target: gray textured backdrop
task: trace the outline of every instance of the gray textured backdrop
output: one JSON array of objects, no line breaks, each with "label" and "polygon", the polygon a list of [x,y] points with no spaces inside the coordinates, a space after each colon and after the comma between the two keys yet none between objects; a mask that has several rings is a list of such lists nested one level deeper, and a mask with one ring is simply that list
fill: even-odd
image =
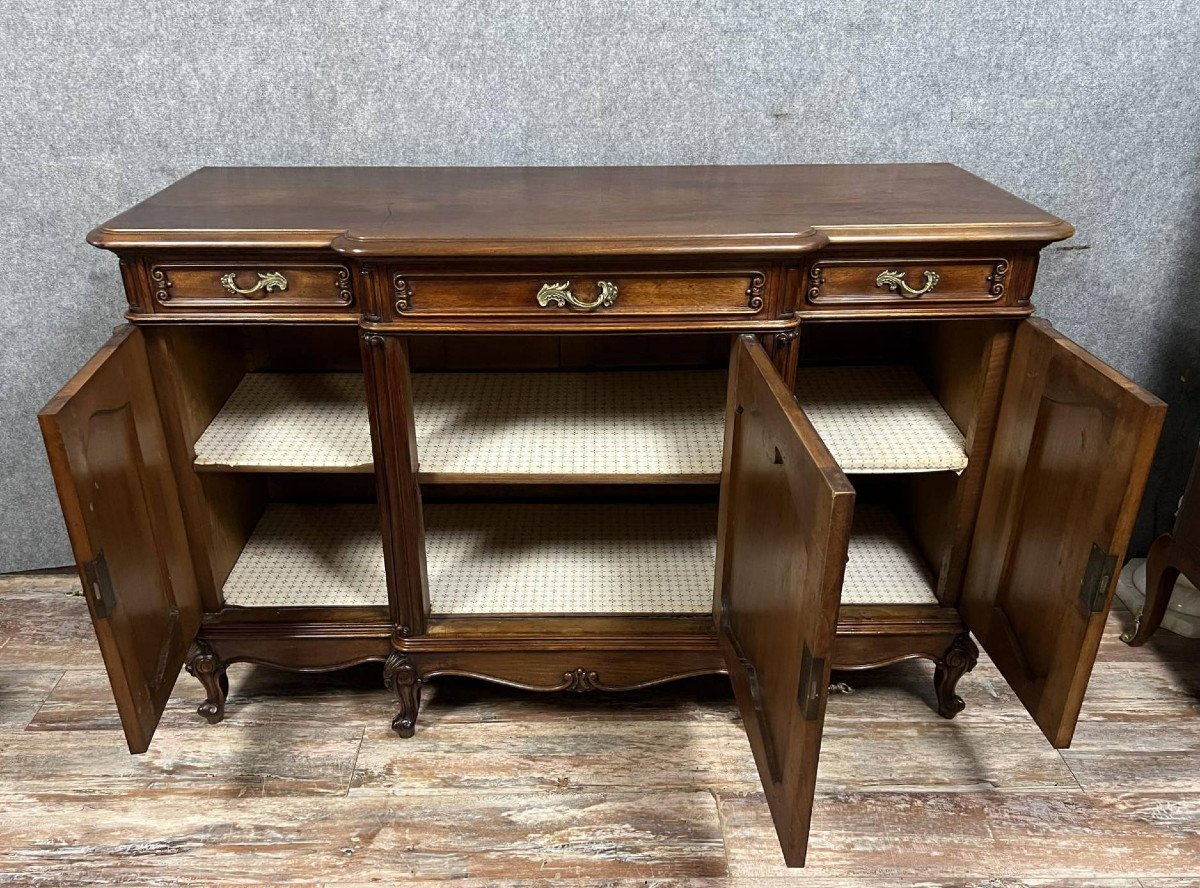
[{"label": "gray textured backdrop", "polygon": [[846,3],[698,2],[357,3],[339,0],[281,3],[4,0],[0,13],[0,226],[6,251],[0,337],[0,571],[65,564],[70,556],[33,414],[118,324],[123,304],[115,258],[83,244],[89,227],[205,164],[608,164],[953,161],[1076,223],[1077,238],[1045,252],[1035,302],[1062,329],[1173,405],[1135,546],[1168,524],[1200,432],[1195,393],[1200,321],[1196,296],[1200,270],[1199,18],[1193,0],[1154,3],[864,0]]}]

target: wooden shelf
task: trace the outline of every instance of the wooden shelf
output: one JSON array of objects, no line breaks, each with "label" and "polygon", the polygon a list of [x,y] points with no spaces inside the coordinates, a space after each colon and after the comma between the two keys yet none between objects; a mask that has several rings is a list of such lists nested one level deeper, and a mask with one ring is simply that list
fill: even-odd
[{"label": "wooden shelf", "polygon": [[856,507],[841,598],[842,605],[880,604],[891,605],[937,605],[933,577],[911,537],[905,531],[894,514],[885,507],[859,503]]},{"label": "wooden shelf", "polygon": [[[712,506],[507,504],[428,505],[425,510],[426,544],[431,610],[434,615],[497,614],[706,614],[711,612],[715,563],[716,509]],[[322,505],[274,504],[268,507],[225,583],[225,604],[244,607],[387,606],[387,590],[376,506],[353,504]]]},{"label": "wooden shelf", "polygon": [[723,442],[725,375],[723,371],[633,371],[627,372],[464,373],[415,375],[412,382],[421,480],[430,482],[475,481],[498,477],[509,482],[719,482]]},{"label": "wooden shelf", "polygon": [[263,607],[348,606],[387,606],[388,600],[382,539],[375,505],[350,504],[318,505],[272,504],[266,509],[223,586],[225,603],[230,606]]},{"label": "wooden shelf", "polygon": [[[705,614],[711,612],[715,563],[716,508],[702,505],[500,504],[430,505],[424,508],[431,611],[435,615],[496,614]],[[387,590],[376,506],[355,504],[319,505],[274,504],[267,509],[225,583],[225,602],[232,606],[387,606]],[[857,506],[842,596],[842,604],[935,605],[933,578],[912,541],[891,512],[877,505]]]},{"label": "wooden shelf", "polygon": [[[632,372],[458,373],[413,375],[413,400],[422,483],[718,483],[722,453],[725,376],[723,371],[636,371]],[[248,374],[194,446],[197,471],[296,471],[369,472],[373,467],[364,382],[359,374]]]},{"label": "wooden shelf", "polygon": [[284,471],[373,472],[373,458],[364,377],[356,373],[299,374],[255,373],[246,375],[194,446],[196,471],[280,472]]},{"label": "wooden shelf", "polygon": [[796,398],[844,472],[891,473],[945,471],[962,471],[968,465],[964,436],[911,367],[906,366],[839,366],[831,367],[802,367],[797,371]]},{"label": "wooden shelf", "polygon": [[494,614],[703,614],[712,612],[716,541],[716,507],[700,505],[607,505],[507,504],[430,505],[425,508],[426,547],[431,611],[433,615]]}]

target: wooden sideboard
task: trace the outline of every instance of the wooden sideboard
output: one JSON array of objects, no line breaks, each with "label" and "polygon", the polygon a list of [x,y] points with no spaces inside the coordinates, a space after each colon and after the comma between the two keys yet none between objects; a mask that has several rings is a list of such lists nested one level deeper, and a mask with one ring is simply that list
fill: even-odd
[{"label": "wooden sideboard", "polygon": [[398,703],[395,731],[413,736],[424,682],[463,675],[539,691],[621,691],[703,673],[729,673],[788,863],[804,863],[830,669],[866,669],[910,658],[933,660],[936,707],[947,718],[963,708],[954,685],[976,661],[975,635],[1054,746],[1070,744],[1165,406],[1030,314],[1040,249],[1073,233],[1070,225],[952,165],[936,165],[595,168],[215,168],[201,169],[91,232],[89,241],[120,256],[129,320],[39,416],[81,577],[131,752],[146,750],[181,667],[204,684],[203,717],[223,718],[231,662],[316,672],[377,660]]}]

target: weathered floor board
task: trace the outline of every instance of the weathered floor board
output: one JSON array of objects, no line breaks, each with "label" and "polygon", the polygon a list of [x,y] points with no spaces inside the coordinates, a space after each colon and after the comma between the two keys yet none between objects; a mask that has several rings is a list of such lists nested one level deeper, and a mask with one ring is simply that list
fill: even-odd
[{"label": "weathered floor board", "polygon": [[231,805],[215,800],[131,796],[42,805],[0,803],[0,847],[7,849],[0,873],[18,871],[57,885],[87,884],[89,880],[127,881],[141,885],[217,884],[224,878],[244,884],[312,883],[316,877],[336,881],[339,876],[399,883],[413,875],[502,879],[534,874],[542,878],[602,875],[648,879],[682,876],[720,876],[726,868],[720,823],[713,797],[707,793],[518,794],[465,792],[455,795],[318,799],[299,798],[241,799]]},{"label": "weathered floor board", "polygon": [[376,665],[319,676],[290,675],[248,665],[232,668],[227,721],[210,727],[195,714],[200,685],[183,675],[148,754],[129,757],[84,608],[71,575],[0,576],[0,885],[185,885],[420,886],[622,888],[949,886],[1111,888],[1180,888],[1200,882],[1200,643],[1163,635],[1141,650],[1117,641],[1128,614],[1113,614],[1072,749],[1052,750],[986,658],[959,685],[969,707],[952,722],[931,712],[930,665],[917,662],[844,677],[854,692],[831,696],[808,869],[784,868],[744,733],[724,681],[705,678],[628,696],[536,696],[469,681],[434,682],[427,688],[417,737],[401,742],[387,727],[393,710]]},{"label": "weathered floor board", "polygon": [[[1009,793],[850,793],[819,797],[814,813],[809,855],[810,866],[905,884],[928,876],[975,881],[997,876],[1032,878],[1089,878],[1101,874],[1122,875],[1129,879],[1195,873],[1200,859],[1200,794],[1193,792],[1161,794]],[[777,876],[787,874],[767,840],[772,825],[758,795],[720,798],[731,874],[738,876]]]},{"label": "weathered floor board", "polygon": [[279,729],[261,726],[232,730],[211,730],[203,723],[183,729],[162,732],[144,755],[131,756],[115,732],[109,742],[80,742],[80,735],[67,732],[45,733],[26,732],[0,739],[0,803],[16,798],[57,803],[70,800],[86,801],[93,796],[114,797],[130,795],[148,799],[153,796],[221,795],[256,796],[328,794],[345,795],[363,736],[360,728],[331,726]]}]

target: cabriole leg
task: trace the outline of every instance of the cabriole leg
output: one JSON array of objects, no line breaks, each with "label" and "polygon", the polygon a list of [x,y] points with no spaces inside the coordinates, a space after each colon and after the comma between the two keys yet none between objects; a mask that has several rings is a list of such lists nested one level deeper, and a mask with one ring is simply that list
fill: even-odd
[{"label": "cabriole leg", "polygon": [[947,650],[936,663],[934,681],[938,704],[938,711],[941,716],[948,719],[954,718],[965,706],[965,702],[956,692],[956,686],[963,675],[974,668],[978,659],[978,650],[968,633],[964,632],[956,636]]},{"label": "cabriole leg", "polygon": [[1169,563],[1174,543],[1174,537],[1169,533],[1161,536],[1154,542],[1148,553],[1145,576],[1146,594],[1141,613],[1137,615],[1133,630],[1121,636],[1123,641],[1132,646],[1143,645],[1161,625],[1180,572],[1178,568]]},{"label": "cabriole leg", "polygon": [[394,651],[387,659],[384,669],[384,684],[394,693],[399,709],[392,722],[392,728],[402,738],[413,737],[420,703],[420,690],[422,682],[415,666],[405,655]]},{"label": "cabriole leg", "polygon": [[215,724],[223,720],[225,703],[229,687],[225,664],[221,662],[213,648],[205,641],[195,640],[189,649],[185,663],[186,671],[201,682],[207,694],[206,701],[198,707],[197,712],[211,724]]}]

